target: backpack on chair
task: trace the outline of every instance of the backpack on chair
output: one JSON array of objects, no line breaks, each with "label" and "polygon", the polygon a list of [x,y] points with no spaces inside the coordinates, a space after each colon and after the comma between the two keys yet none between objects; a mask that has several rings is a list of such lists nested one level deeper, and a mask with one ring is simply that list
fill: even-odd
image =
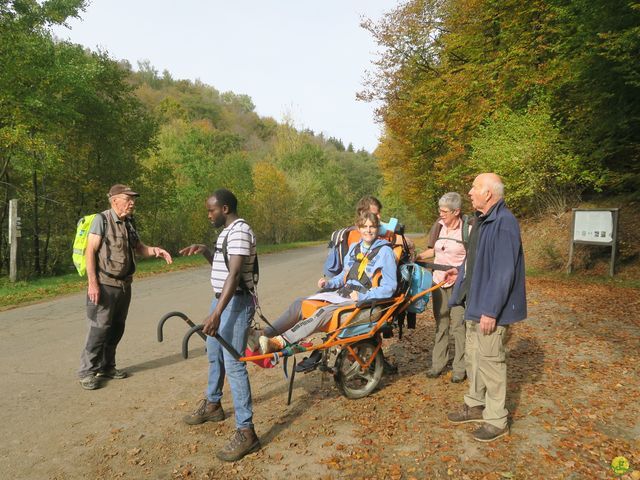
[{"label": "backpack on chair", "polygon": [[347,253],[349,249],[349,233],[357,228],[353,226],[340,229],[333,232],[327,247],[329,250],[323,268],[323,273],[327,278],[331,278],[341,273],[344,265],[344,257]]}]

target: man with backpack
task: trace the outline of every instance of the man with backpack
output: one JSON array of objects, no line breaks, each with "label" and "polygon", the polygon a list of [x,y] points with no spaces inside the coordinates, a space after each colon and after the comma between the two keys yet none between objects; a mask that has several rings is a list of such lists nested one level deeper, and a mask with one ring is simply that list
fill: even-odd
[{"label": "man with backpack", "polygon": [[191,426],[209,421],[216,422],[226,419],[221,404],[222,392],[225,376],[228,377],[233,400],[236,425],[237,429],[227,445],[217,452],[217,457],[224,461],[236,461],[260,448],[260,442],[254,430],[251,389],[246,364],[235,359],[214,337],[218,334],[238,352],[245,352],[250,324],[255,308],[252,292],[257,281],[256,239],[253,230],[237,213],[237,199],[231,191],[219,188],[206,201],[208,217],[215,228],[225,227],[218,237],[214,251],[202,244],[194,244],[180,250],[180,254],[187,255],[202,254],[212,266],[211,279],[214,296],[209,315],[204,321],[203,331],[207,336],[206,346],[209,363],[208,381],[205,395],[194,412],[182,419]]},{"label": "man with backpack", "polygon": [[102,378],[121,379],[126,378],[127,372],[116,368],[115,354],[117,346],[123,335],[131,297],[131,284],[136,267],[135,254],[145,257],[163,258],[168,264],[172,263],[171,255],[160,247],[147,246],[139,239],[132,216],[138,194],[126,185],[116,184],[111,187],[108,194],[111,208],[95,215],[89,230],[85,255],[88,282],[87,303],[87,315],[89,329],[84,350],[81,355],[81,363],[78,374],[82,388],[89,390],[94,390],[100,387]]}]

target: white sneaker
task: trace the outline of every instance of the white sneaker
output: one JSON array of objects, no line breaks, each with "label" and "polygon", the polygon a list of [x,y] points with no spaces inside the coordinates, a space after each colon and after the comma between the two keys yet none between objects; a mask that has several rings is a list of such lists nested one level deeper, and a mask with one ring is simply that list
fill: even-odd
[{"label": "white sneaker", "polygon": [[264,336],[259,336],[259,346],[261,354],[266,354],[271,353],[282,350],[285,344],[284,340],[282,336],[278,336],[271,338]]},{"label": "white sneaker", "polygon": [[248,334],[247,343],[247,347],[253,351],[256,351],[259,347],[259,340],[261,335],[261,331],[257,329],[251,328],[250,327]]}]

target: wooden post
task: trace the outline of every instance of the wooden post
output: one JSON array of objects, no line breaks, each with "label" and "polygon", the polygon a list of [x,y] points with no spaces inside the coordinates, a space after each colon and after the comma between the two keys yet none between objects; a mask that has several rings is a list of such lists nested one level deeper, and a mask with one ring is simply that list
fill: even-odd
[{"label": "wooden post", "polygon": [[15,282],[17,278],[17,262],[18,240],[20,236],[18,210],[18,199],[11,199],[9,202],[9,229],[10,257],[10,281]]},{"label": "wooden post", "polygon": [[572,272],[573,262],[574,246],[575,224],[575,213],[576,209],[572,209],[571,233],[570,240],[569,257],[569,261],[567,267],[567,274],[570,274]]}]

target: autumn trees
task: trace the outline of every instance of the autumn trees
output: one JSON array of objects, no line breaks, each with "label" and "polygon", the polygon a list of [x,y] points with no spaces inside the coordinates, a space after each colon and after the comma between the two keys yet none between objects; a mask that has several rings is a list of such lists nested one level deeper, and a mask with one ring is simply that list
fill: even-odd
[{"label": "autumn trees", "polygon": [[117,62],[105,53],[88,51],[79,46],[52,38],[49,27],[81,14],[85,0],[0,0],[0,221],[0,273],[5,273],[8,254],[6,219],[8,200],[17,197],[23,226],[19,267],[22,278],[72,271],[71,246],[77,220],[80,216],[107,208],[106,192],[112,183],[131,183],[142,195],[138,204],[137,225],[149,242],[164,244],[174,251],[188,242],[213,242],[214,233],[201,212],[207,194],[221,187],[231,188],[239,197],[242,216],[251,222],[262,244],[325,238],[333,229],[351,222],[356,201],[362,194],[377,194],[382,180],[375,159],[368,153],[345,148],[341,140],[295,129],[292,124],[258,116],[249,95],[221,92],[203,82],[173,79],[168,71],[160,73],[147,61],[140,62],[136,71],[125,61]]},{"label": "autumn trees", "polygon": [[385,126],[385,136],[377,152],[387,184],[406,185],[405,198],[417,209],[434,202],[443,191],[464,189],[472,175],[482,170],[495,170],[508,178],[510,201],[520,212],[546,208],[549,198],[558,208],[581,191],[608,190],[637,190],[640,183],[639,156],[640,137],[638,63],[634,58],[640,51],[640,9],[636,2],[620,0],[567,1],[553,0],[411,0],[396,8],[377,23],[363,21],[383,49],[361,98],[383,100],[378,113]]},{"label": "autumn trees", "polygon": [[[105,186],[116,181],[128,181],[139,176],[138,158],[147,152],[155,131],[154,122],[136,98],[126,80],[127,73],[104,54],[87,52],[77,45],[54,41],[48,29],[50,25],[63,22],[70,16],[77,16],[86,3],[82,0],[16,1],[3,0],[0,4],[0,180],[3,207],[0,216],[4,222],[8,198],[19,198],[23,230],[22,269],[39,274],[57,270],[68,265],[68,232],[81,213],[98,208],[104,204]],[[4,260],[4,234],[0,242],[0,260]]]}]

